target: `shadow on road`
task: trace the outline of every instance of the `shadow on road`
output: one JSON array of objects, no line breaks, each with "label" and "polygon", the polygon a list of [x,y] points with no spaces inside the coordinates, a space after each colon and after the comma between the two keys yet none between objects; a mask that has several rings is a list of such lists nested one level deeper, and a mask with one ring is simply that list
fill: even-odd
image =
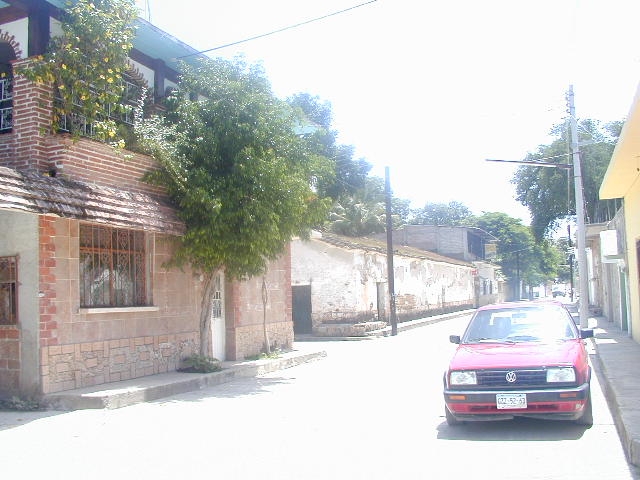
[{"label": "shadow on road", "polygon": [[575,424],[568,421],[546,421],[527,418],[517,418],[507,421],[485,422],[469,422],[458,426],[452,427],[443,422],[437,428],[438,434],[436,438],[446,440],[487,441],[505,441],[509,440],[520,441],[551,441],[578,440],[583,436],[587,427]]},{"label": "shadow on road", "polygon": [[268,394],[272,392],[272,387],[284,384],[293,384],[296,378],[284,377],[248,377],[241,381],[236,381],[213,386],[196,391],[187,392],[156,400],[150,403],[167,403],[198,402],[213,398],[237,398],[249,396]]},{"label": "shadow on road", "polygon": [[66,413],[61,411],[24,411],[4,410],[0,410],[0,431],[6,430],[23,426],[27,424],[41,419],[55,416]]}]

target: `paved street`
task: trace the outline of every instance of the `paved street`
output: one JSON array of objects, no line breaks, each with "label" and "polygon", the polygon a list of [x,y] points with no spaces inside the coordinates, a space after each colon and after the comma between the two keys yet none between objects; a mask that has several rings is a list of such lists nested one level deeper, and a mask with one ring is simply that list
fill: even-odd
[{"label": "paved street", "polygon": [[73,412],[0,412],[0,455],[3,478],[118,479],[222,478],[229,479],[461,479],[640,479],[637,473],[628,466],[597,379],[593,381],[594,425],[590,430],[569,423],[526,420],[498,423],[476,423],[454,428],[445,425],[441,389],[441,376],[454,345],[448,343],[449,333],[461,333],[466,317],[403,332],[396,337],[354,342],[323,342],[320,347],[329,353],[324,359],[257,378],[245,378],[208,389],[115,410],[85,410]]}]

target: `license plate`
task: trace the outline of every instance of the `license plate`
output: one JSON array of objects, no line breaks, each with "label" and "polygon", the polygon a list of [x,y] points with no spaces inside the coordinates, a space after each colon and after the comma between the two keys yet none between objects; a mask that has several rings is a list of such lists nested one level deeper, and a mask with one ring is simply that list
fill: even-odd
[{"label": "license plate", "polygon": [[522,409],[527,408],[527,403],[526,394],[522,393],[523,394],[496,394],[496,401],[497,409]]}]

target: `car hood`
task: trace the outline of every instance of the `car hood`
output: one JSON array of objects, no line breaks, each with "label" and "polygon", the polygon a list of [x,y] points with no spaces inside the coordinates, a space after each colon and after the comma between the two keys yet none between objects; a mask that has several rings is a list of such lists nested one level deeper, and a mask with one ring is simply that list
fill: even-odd
[{"label": "car hood", "polygon": [[491,343],[473,344],[463,344],[459,345],[450,363],[450,369],[462,370],[466,369],[511,368],[554,365],[574,365],[585,357],[583,344],[581,340],[568,340],[549,343],[535,342],[522,342],[510,344],[495,344]]}]

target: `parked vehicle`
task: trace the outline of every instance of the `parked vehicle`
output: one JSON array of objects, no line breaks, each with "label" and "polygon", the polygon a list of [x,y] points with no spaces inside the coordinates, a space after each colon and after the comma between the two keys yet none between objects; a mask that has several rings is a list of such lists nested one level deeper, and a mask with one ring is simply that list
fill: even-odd
[{"label": "parked vehicle", "polygon": [[504,420],[522,416],[544,419],[569,420],[589,426],[593,423],[590,389],[591,371],[583,339],[593,337],[593,329],[579,330],[567,309],[555,302],[515,302],[483,306],[476,311],[462,336],[450,335],[450,341],[458,346],[444,375],[444,396],[446,420],[449,425],[456,425],[463,421],[484,420]]}]

